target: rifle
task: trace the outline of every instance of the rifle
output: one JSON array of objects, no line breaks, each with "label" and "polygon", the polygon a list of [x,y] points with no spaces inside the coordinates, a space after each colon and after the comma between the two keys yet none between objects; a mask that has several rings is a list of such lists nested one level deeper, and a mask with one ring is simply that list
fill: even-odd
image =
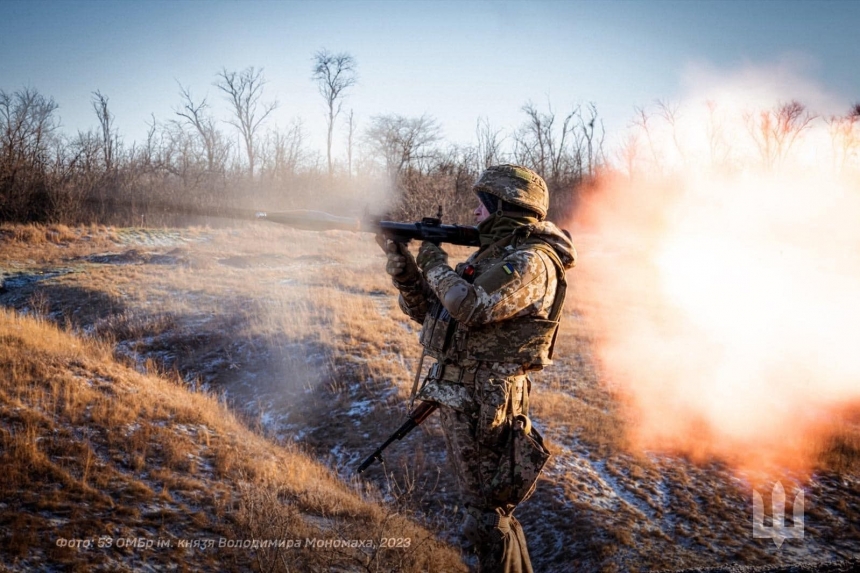
[{"label": "rifle", "polygon": [[345,230],[381,234],[386,238],[399,243],[407,243],[413,240],[429,241],[436,244],[445,243],[468,246],[480,246],[478,227],[441,224],[441,208],[436,217],[425,217],[418,222],[412,223],[365,219],[364,220],[341,217],[318,211],[300,210],[281,212],[257,212],[254,218],[305,230],[319,231],[332,230]]},{"label": "rifle", "polygon": [[400,440],[425,420],[438,408],[438,404],[434,402],[423,401],[410,413],[406,422],[366,459],[362,463],[357,469],[357,473],[360,474],[376,461],[383,462],[382,453],[390,444],[396,440]]}]

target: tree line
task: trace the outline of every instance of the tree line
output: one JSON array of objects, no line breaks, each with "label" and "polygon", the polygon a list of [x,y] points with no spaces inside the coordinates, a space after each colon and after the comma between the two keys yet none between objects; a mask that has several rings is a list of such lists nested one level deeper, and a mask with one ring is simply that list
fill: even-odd
[{"label": "tree line", "polygon": [[[298,119],[284,129],[271,125],[271,115],[279,103],[268,97],[263,69],[218,70],[213,83],[230,108],[228,117],[216,118],[208,98],[195,98],[190,88],[179,84],[173,116],[163,119],[151,118],[144,141],[127,145],[116,127],[109,96],[98,90],[92,93],[91,102],[97,127],[70,135],[61,131],[57,101],[31,87],[0,93],[0,221],[79,224],[94,223],[129,225],[178,224],[190,213],[226,213],[235,208],[323,208],[355,210],[371,205],[375,212],[406,219],[435,214],[440,204],[449,222],[468,222],[474,198],[470,187],[485,166],[508,161],[532,167],[546,179],[552,194],[551,215],[562,216],[575,206],[577,188],[606,161],[603,149],[604,129],[595,105],[577,106],[563,113],[528,102],[522,107],[523,123],[510,130],[495,128],[486,117],[477,119],[473,144],[455,145],[444,141],[437,119],[426,114],[416,117],[382,113],[371,117],[360,129],[352,110],[343,110],[351,91],[358,83],[356,60],[347,53],[333,53],[325,49],[314,53],[310,70],[326,108],[326,148],[323,154],[308,147],[304,124]],[[335,134],[342,129],[346,140],[346,158],[336,158],[332,151]],[[388,192],[380,196],[380,181]]]}]

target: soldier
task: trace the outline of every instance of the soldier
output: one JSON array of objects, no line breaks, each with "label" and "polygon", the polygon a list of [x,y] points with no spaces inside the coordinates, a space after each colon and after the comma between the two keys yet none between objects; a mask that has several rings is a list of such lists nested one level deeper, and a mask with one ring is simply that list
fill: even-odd
[{"label": "soldier", "polygon": [[565,271],[575,265],[576,252],[568,234],[546,220],[549,193],[542,178],[529,169],[511,164],[488,167],[473,187],[480,201],[474,213],[480,234],[480,248],[455,269],[448,266],[447,255],[439,246],[424,241],[415,260],[405,245],[388,240],[380,243],[388,254],[386,270],[400,292],[399,303],[403,312],[422,325],[421,338],[425,353],[436,360],[416,398],[438,404],[449,459],[456,474],[465,514],[461,530],[467,548],[477,552],[480,571],[515,573],[532,571],[524,535],[512,511],[532,494],[540,471],[550,455],[528,417],[528,403],[531,381],[528,374],[549,365],[565,292]]}]

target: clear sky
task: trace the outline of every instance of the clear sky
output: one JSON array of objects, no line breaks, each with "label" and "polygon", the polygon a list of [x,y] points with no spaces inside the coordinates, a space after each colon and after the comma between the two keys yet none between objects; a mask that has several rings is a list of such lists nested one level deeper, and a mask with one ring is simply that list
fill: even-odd
[{"label": "clear sky", "polygon": [[[314,149],[323,151],[324,129],[323,103],[311,78],[311,57],[318,48],[349,52],[358,62],[359,83],[352,89],[344,107],[354,109],[361,130],[374,114],[433,115],[449,141],[469,143],[480,115],[499,128],[511,129],[523,121],[522,105],[529,100],[543,108],[548,98],[559,113],[578,103],[594,102],[611,133],[622,129],[632,117],[634,107],[681,97],[693,69],[709,69],[727,73],[748,66],[787,66],[831,95],[844,109],[860,99],[860,1],[532,1],[528,2],[368,1],[82,1],[62,0],[51,2],[0,0],[0,89],[13,91],[27,85],[55,98],[66,133],[97,125],[89,97],[97,89],[107,96],[126,144],[143,138],[151,113],[160,121],[171,119],[179,101],[177,81],[190,88],[196,99],[207,95],[221,118],[227,111],[213,83],[219,69],[240,70],[248,66],[262,67],[267,80],[266,98],[281,102],[272,124],[285,127],[293,118],[302,118]],[[339,125],[340,150],[344,132]]]}]

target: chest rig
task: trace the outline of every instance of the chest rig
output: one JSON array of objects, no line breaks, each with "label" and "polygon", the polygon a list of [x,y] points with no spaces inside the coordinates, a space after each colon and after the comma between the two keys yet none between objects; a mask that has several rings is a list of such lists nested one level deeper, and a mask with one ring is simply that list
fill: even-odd
[{"label": "chest rig", "polygon": [[420,341],[427,353],[439,362],[452,363],[468,360],[515,363],[525,365],[530,369],[539,369],[551,362],[566,291],[565,269],[554,248],[538,236],[530,236],[526,233],[516,233],[503,239],[481,251],[464,263],[457,265],[455,272],[470,284],[485,271],[497,264],[504,248],[510,245],[516,249],[532,249],[545,253],[556,269],[556,290],[552,306],[546,319],[533,316],[515,317],[507,320],[472,326],[457,322],[437,299],[433,301],[423,323]]},{"label": "chest rig", "polygon": [[[454,319],[436,297],[430,306],[422,327],[420,338],[420,342],[424,347],[426,353],[434,358],[439,362],[443,361],[452,345],[453,339],[459,323]],[[454,271],[462,278],[471,284],[479,272],[474,265],[466,263],[459,263]]]}]

